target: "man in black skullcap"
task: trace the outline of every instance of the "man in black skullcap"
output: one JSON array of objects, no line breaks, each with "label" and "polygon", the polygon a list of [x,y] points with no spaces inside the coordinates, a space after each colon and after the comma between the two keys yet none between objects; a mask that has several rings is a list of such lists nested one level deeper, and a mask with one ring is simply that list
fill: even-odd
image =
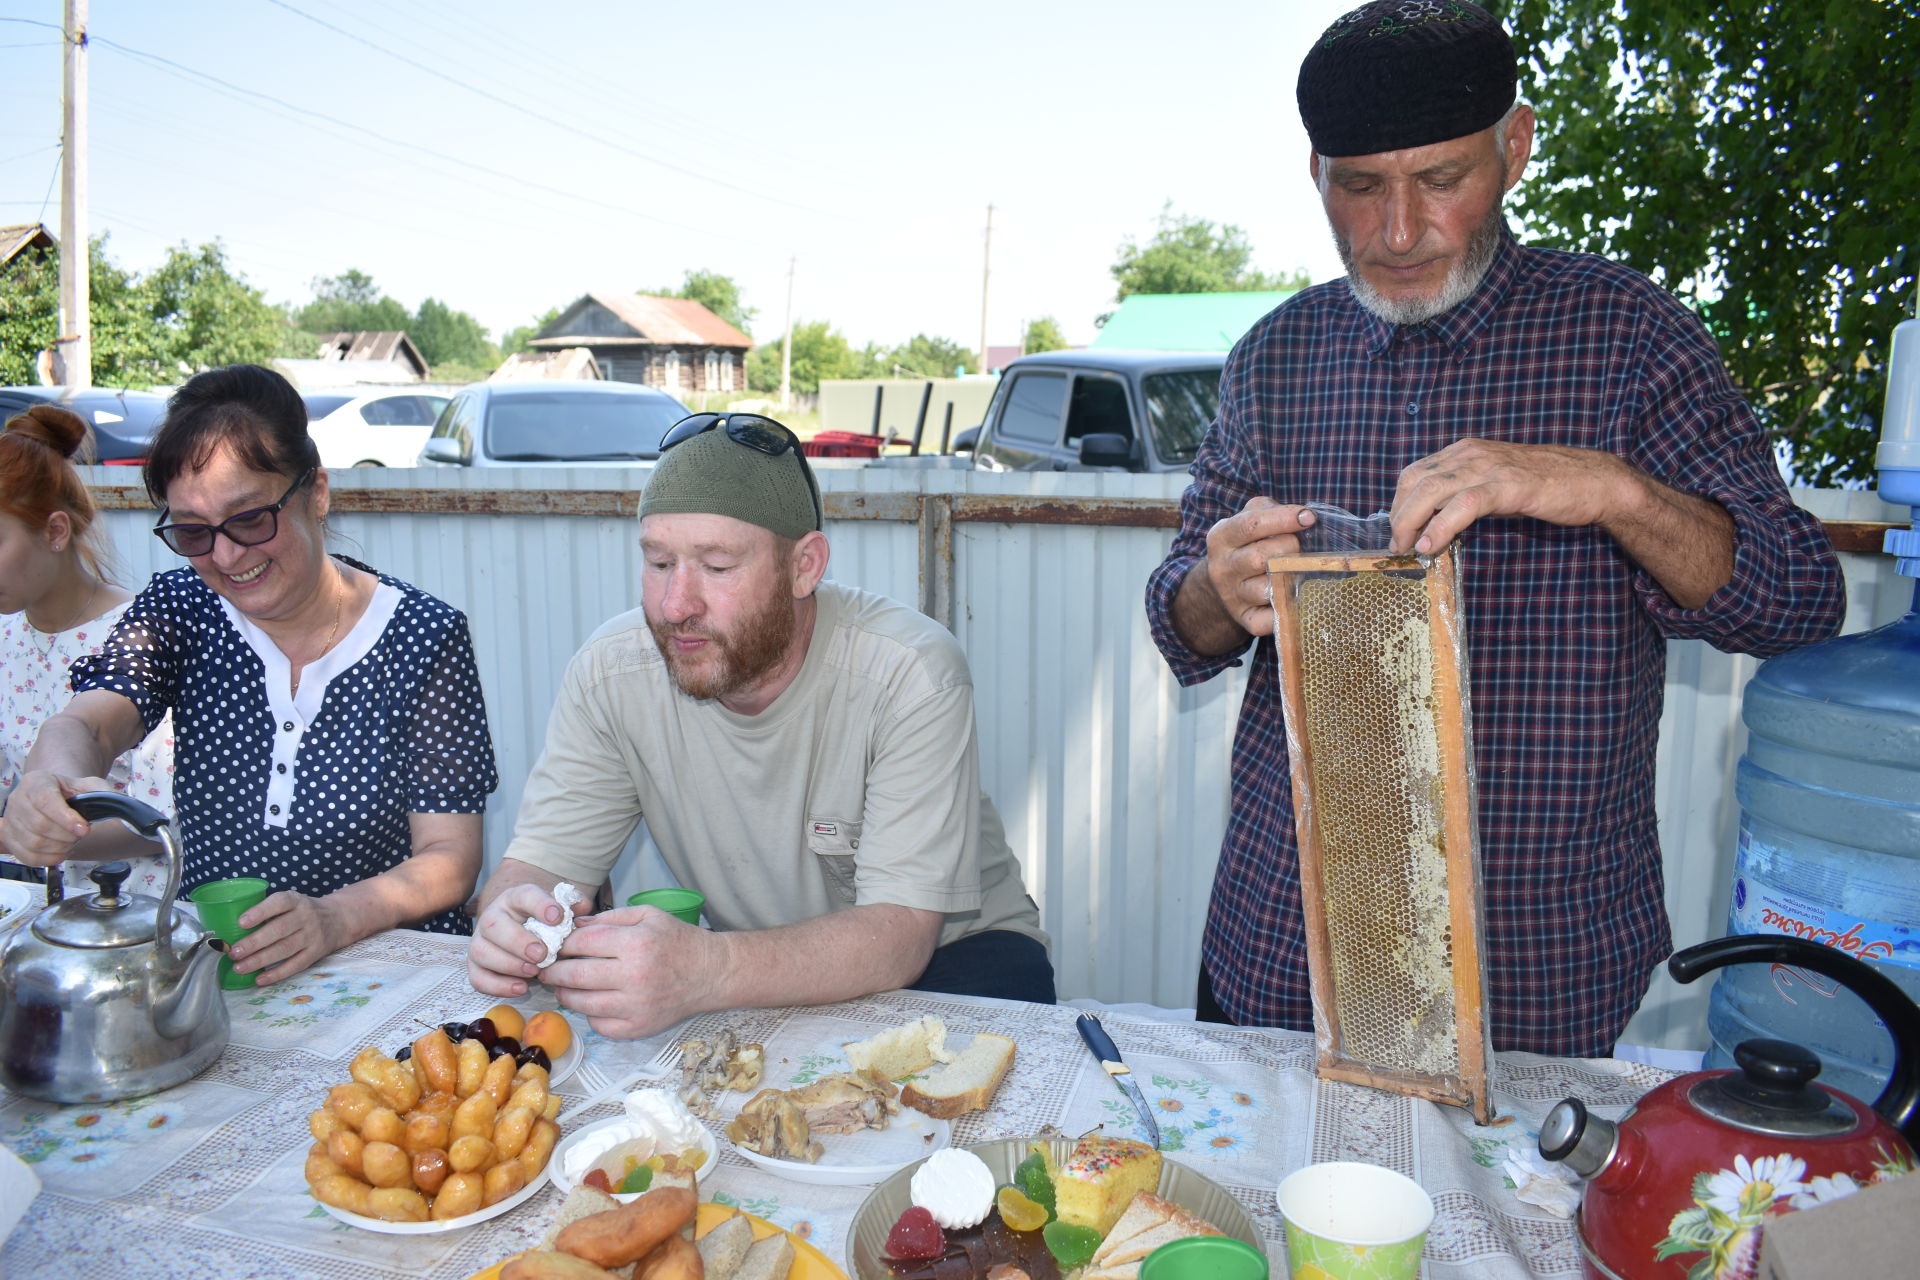
[{"label": "man in black skullcap", "polygon": [[1480,7],[1455,0],[1374,0],[1334,22],[1305,54],[1296,94],[1313,148],[1309,161],[1347,276],[1302,292],[1251,329],[1223,371],[1220,414],[1195,461],[1175,545],[1150,580],[1146,605],[1155,640],[1182,684],[1208,679],[1255,649],[1234,754],[1231,813],[1202,940],[1201,1014],[1249,1024],[1311,1027],[1294,830],[1265,561],[1296,550],[1308,502],[1392,515],[1392,550],[1433,552],[1467,531],[1463,561],[1469,631],[1490,1019],[1495,1048],[1590,1056],[1609,1054],[1670,945],[1653,800],[1666,638],[1703,638],[1725,650],[1767,655],[1832,635],[1844,606],[1838,567],[1820,524],[1791,504],[1763,433],[1697,318],[1646,278],[1602,258],[1520,246],[1500,209],[1532,152],[1534,113],[1516,98],[1516,56],[1506,31]]}]

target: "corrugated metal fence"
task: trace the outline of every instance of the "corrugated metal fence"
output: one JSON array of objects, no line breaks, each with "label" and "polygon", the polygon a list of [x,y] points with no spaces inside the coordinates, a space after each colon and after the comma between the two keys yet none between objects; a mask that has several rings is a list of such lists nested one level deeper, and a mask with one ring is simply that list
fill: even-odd
[{"label": "corrugated metal fence", "polygon": [[[1200,931],[1225,815],[1229,750],[1243,683],[1237,671],[1196,689],[1179,690],[1150,643],[1141,606],[1144,579],[1170,542],[1166,509],[1186,477],[864,468],[827,462],[819,468],[829,507],[833,578],[914,603],[950,624],[972,660],[984,774],[1052,937],[1062,996],[1191,1006]],[[597,468],[561,471],[355,471],[335,474],[337,548],[431,592],[466,612],[471,621],[503,781],[486,820],[489,865],[503,851],[565,662],[595,626],[638,602],[637,526],[630,515],[645,471]],[[1731,780],[1742,748],[1738,695],[1755,664],[1690,641],[1671,644],[1658,797],[1676,937],[1683,944],[1723,932],[1736,814]],[[144,531],[153,521],[121,469],[88,472],[110,509],[105,520],[130,583],[180,563]],[[1878,555],[1847,554],[1850,631],[1880,625],[1906,612],[1913,589]],[[1658,984],[1627,1038],[1642,1043],[1699,1047],[1704,992]],[[1824,519],[1875,521],[1904,517],[1868,494],[1808,492],[1801,501]],[[620,893],[666,880],[655,856],[644,850],[623,859],[615,878]]]}]

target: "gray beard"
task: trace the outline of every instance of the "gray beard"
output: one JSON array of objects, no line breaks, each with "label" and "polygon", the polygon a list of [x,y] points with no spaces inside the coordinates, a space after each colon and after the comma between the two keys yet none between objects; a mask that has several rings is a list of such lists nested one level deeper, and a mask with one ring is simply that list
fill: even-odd
[{"label": "gray beard", "polygon": [[1364,309],[1389,324],[1402,325],[1419,324],[1450,311],[1468,298],[1483,280],[1498,250],[1503,222],[1503,210],[1497,205],[1470,238],[1466,254],[1452,265],[1440,288],[1432,297],[1394,300],[1382,296],[1356,269],[1349,244],[1335,231],[1334,238],[1354,300]]}]

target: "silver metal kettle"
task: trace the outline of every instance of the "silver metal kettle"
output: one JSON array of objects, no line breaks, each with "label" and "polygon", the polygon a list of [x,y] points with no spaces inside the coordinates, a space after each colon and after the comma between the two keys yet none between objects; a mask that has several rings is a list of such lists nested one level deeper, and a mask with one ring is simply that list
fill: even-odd
[{"label": "silver metal kettle", "polygon": [[166,884],[159,900],[121,889],[131,869],[126,862],[105,862],[89,874],[99,892],[62,898],[58,868],[48,875],[48,905],[29,923],[15,929],[0,954],[0,1083],[14,1092],[60,1103],[102,1102],[152,1093],[186,1081],[218,1059],[229,1038],[229,1017],[218,982],[218,959],[225,945],[174,908],[182,871],[181,852],[161,813],[116,792],[89,792],[72,798],[71,807],[89,821],[116,819],[165,847],[168,866]]}]

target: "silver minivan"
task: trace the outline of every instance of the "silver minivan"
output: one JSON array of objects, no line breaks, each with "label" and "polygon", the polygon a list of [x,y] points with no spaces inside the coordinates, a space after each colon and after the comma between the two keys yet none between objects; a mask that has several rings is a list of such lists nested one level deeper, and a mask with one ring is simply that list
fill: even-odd
[{"label": "silver minivan", "polygon": [[419,464],[490,467],[525,466],[629,465],[656,460],[663,434],[691,411],[675,397],[653,388],[621,382],[531,381],[475,384],[459,390],[438,417],[420,453]]}]

